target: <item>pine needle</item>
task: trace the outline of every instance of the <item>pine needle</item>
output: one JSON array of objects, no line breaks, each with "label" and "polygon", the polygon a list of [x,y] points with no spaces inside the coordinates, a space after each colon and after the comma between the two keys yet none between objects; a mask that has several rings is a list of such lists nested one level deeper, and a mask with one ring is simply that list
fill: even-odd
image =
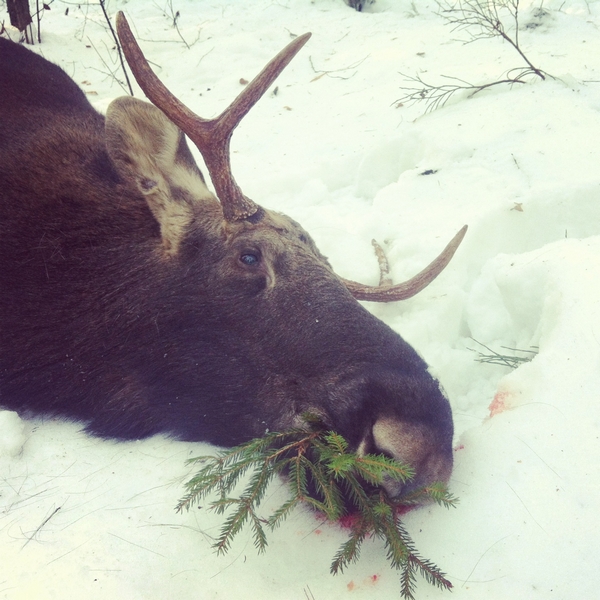
[{"label": "pine needle", "polygon": [[[514,369],[518,368],[521,364],[532,361],[539,352],[538,347],[532,347],[532,349],[521,349],[502,346],[503,349],[513,352],[511,355],[499,353],[473,338],[470,338],[475,342],[490,352],[490,354],[485,354],[481,352],[470,349],[472,351],[477,352],[478,356],[476,360],[479,362],[504,366]],[[513,353],[521,353],[521,356]]]}]

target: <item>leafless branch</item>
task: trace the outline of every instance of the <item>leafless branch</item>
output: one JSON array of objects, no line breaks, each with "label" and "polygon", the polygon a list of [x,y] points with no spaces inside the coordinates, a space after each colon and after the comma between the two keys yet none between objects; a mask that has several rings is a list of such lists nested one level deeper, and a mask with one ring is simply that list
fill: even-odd
[{"label": "leafless branch", "polygon": [[52,511],[48,517],[44,519],[44,520],[28,538],[22,548],[24,548],[50,520],[61,508],[60,506],[59,506]]},{"label": "leafless branch", "polygon": [[[437,0],[440,14],[454,30],[464,31],[469,38],[462,41],[467,44],[478,40],[497,37],[509,43],[519,54],[527,66],[511,69],[504,77],[488,83],[476,85],[455,77],[441,76],[454,82],[452,83],[436,85],[426,82],[418,75],[413,77],[404,75],[408,83],[416,84],[400,87],[406,93],[392,104],[396,106],[400,106],[422,101],[426,101],[426,113],[443,106],[456,92],[467,92],[469,97],[493,86],[504,85],[524,84],[532,77],[544,79],[552,76],[535,66],[524,53],[519,42],[519,0]],[[504,24],[508,19],[514,24],[509,28]]]},{"label": "leafless branch", "polygon": [[[453,27],[453,31],[458,30],[465,31],[469,37],[466,43],[488,38],[499,37],[511,45],[526,63],[530,71],[543,80],[545,79],[547,74],[533,64],[521,49],[519,41],[519,0],[458,0],[454,1],[448,0],[437,0],[441,16]],[[505,25],[503,19],[509,19],[515,24],[511,29],[515,32],[511,34]]]},{"label": "leafless branch", "polygon": [[[128,93],[133,96],[133,94],[129,80],[127,78],[127,84],[129,87],[129,91],[123,82],[117,77],[116,72],[118,71],[118,67],[112,68],[106,61],[102,55],[98,50],[90,38],[87,39],[90,45],[94,50],[107,70],[108,71],[97,70],[117,82],[118,85],[122,88],[125,93]],[[107,52],[111,53],[110,52],[107,47]]]},{"label": "leafless branch", "polygon": [[110,18],[107,13],[105,5],[106,0],[100,0],[100,5],[110,31],[115,43],[118,55],[121,68],[124,74],[128,90],[130,95],[134,96],[133,90],[126,70],[120,44],[112,25]]},{"label": "leafless branch", "polygon": [[444,106],[453,95],[461,91],[466,92],[469,98],[484,90],[497,85],[504,85],[525,84],[530,76],[535,75],[534,71],[526,67],[511,70],[502,78],[492,82],[476,85],[455,77],[443,75],[440,77],[457,82],[439,85],[435,85],[425,81],[418,75],[414,77],[402,74],[408,82],[414,82],[414,86],[401,86],[400,89],[405,91],[405,94],[392,104],[396,106],[408,105],[422,101],[426,101],[426,112],[433,111]]},{"label": "leafless branch", "polygon": [[175,10],[173,6],[173,0],[168,0],[167,4],[165,9],[161,9],[156,2],[154,2],[155,6],[162,12],[164,16],[170,20],[178,35],[181,40],[188,50],[199,40],[200,36],[200,32],[199,31],[195,41],[190,44],[187,42],[179,28],[179,22],[181,14],[179,10]]},{"label": "leafless branch", "polygon": [[315,81],[321,78],[326,75],[330,77],[341,79],[349,79],[355,75],[356,71],[347,77],[344,77],[340,75],[333,75],[336,73],[340,73],[351,69],[355,69],[363,63],[367,59],[369,54],[360,60],[352,64],[347,67],[342,68],[333,70],[320,70],[316,69],[314,65],[311,57],[309,57],[309,61],[314,72],[318,75],[310,81]]},{"label": "leafless branch", "polygon": [[379,285],[381,286],[392,285],[393,283],[392,279],[390,275],[390,269],[389,262],[386,255],[384,250],[380,244],[374,239],[371,242],[375,252],[378,261],[380,272],[380,280]]}]

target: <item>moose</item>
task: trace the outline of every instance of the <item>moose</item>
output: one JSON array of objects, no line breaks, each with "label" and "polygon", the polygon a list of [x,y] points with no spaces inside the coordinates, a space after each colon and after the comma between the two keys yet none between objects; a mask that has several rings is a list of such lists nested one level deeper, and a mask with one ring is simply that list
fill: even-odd
[{"label": "moose", "polygon": [[[161,433],[180,439],[232,446],[272,431],[304,426],[307,414],[317,415],[327,427],[344,435],[353,451],[383,453],[413,466],[417,475],[409,484],[386,483],[391,495],[436,481],[447,481],[451,473],[453,424],[450,404],[422,358],[399,335],[365,309],[357,300],[390,301],[414,296],[445,268],[464,236],[465,226],[430,265],[408,282],[370,287],[338,277],[307,232],[288,216],[263,208],[244,195],[232,177],[228,146],[234,128],[311,36],[297,37],[274,58],[217,119],[203,120],[176,99],[154,75],[120,12],[116,26],[129,67],[152,104],[131,97],[115,98],[104,117],[95,110],[79,87],[62,69],[16,43],[0,39],[0,405],[27,415],[53,415],[83,423],[88,433],[106,438],[137,439]],[[203,157],[216,193],[208,188],[186,142],[186,135],[195,143]]]}]

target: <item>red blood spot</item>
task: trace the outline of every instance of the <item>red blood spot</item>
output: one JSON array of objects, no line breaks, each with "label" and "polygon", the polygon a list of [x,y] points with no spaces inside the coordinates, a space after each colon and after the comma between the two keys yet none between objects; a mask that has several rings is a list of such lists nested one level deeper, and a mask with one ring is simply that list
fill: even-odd
[{"label": "red blood spot", "polygon": [[354,589],[355,585],[353,581],[350,581],[347,585],[347,587],[348,591],[352,591]]},{"label": "red blood spot", "polygon": [[497,392],[489,407],[490,414],[490,418],[505,411],[509,406],[508,398],[510,397],[509,392],[503,391],[501,392]]},{"label": "red blood spot", "polygon": [[[357,512],[354,512],[349,514],[341,516],[337,521],[340,526],[345,529],[351,529],[355,525],[361,515]],[[416,506],[397,506],[395,510],[397,516],[401,516],[419,507]]]},{"label": "red blood spot", "polygon": [[375,574],[370,577],[370,578],[373,584],[377,582],[379,578],[379,575],[377,574]]},{"label": "red blood spot", "polygon": [[344,515],[338,519],[338,522],[342,528],[351,529],[358,520],[358,513],[353,513]]},{"label": "red blood spot", "polygon": [[319,535],[323,532],[322,531],[321,529],[317,529],[313,532],[317,535]]},{"label": "red blood spot", "polygon": [[397,507],[396,508],[396,515],[401,516],[419,507],[415,506],[399,506]]}]

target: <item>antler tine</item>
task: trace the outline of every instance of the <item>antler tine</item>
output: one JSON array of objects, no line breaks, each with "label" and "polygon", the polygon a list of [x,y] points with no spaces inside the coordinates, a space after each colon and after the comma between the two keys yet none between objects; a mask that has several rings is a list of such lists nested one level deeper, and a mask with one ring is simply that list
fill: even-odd
[{"label": "antler tine", "polygon": [[359,300],[379,302],[387,302],[405,300],[417,294],[433,281],[444,269],[448,264],[462,241],[468,229],[466,224],[454,237],[438,257],[419,273],[407,281],[396,285],[370,286],[344,279],[343,281],[353,296]]},{"label": "antler tine", "polygon": [[195,114],[176,98],[157,77],[151,69],[134,37],[123,13],[119,12],[116,18],[117,31],[125,57],[138,83],[149,99],[194,142],[202,154],[218,197],[221,202],[225,219],[229,221],[236,221],[245,219],[257,213],[259,206],[243,194],[232,175],[229,152],[229,142],[234,129],[292,59],[308,40],[311,34],[307,33],[295,39],[271,61],[220,116],[214,119],[204,119]]},{"label": "antler tine", "polygon": [[224,130],[222,136],[230,137],[233,130],[241,120],[263,95],[269,87],[311,37],[312,33],[305,33],[292,41],[272,59],[262,70],[244,89],[227,109],[215,120],[218,128]]}]

